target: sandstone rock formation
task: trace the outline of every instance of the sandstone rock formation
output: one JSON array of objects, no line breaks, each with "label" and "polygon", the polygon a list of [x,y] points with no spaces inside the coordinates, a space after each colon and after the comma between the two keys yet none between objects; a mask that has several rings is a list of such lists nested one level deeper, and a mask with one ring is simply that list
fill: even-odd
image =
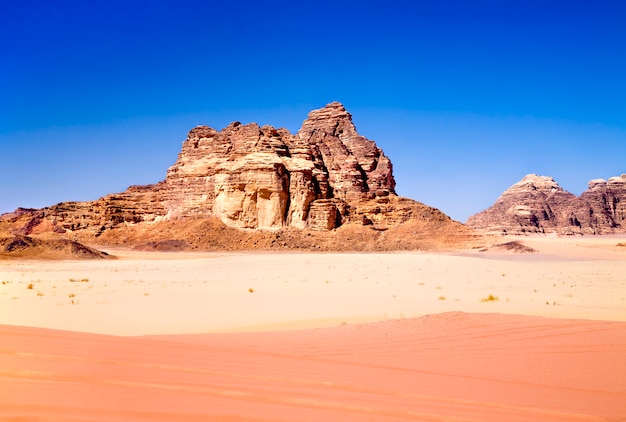
[{"label": "sandstone rock formation", "polygon": [[168,219],[193,216],[204,217],[212,215],[221,219],[226,225],[234,227],[271,229],[289,226],[318,229],[332,229],[341,223],[341,207],[348,203],[354,203],[383,194],[394,193],[395,185],[390,161],[375,144],[357,133],[350,115],[340,103],[334,102],[319,110],[312,111],[298,133],[294,136],[286,130],[266,126],[260,127],[254,123],[245,125],[235,122],[220,132],[205,126],[199,126],[190,132],[176,163],[168,170],[164,186],[164,208]]},{"label": "sandstone rock formation", "polygon": [[[358,134],[350,115],[340,103],[333,102],[318,110],[311,111],[298,132],[294,135],[285,129],[234,122],[220,131],[202,125],[190,130],[175,163],[167,170],[165,180],[153,185],[129,187],[125,192],[105,196],[95,201],[62,203],[39,210],[20,209],[0,217],[0,227],[10,227],[10,234],[26,235],[51,232],[77,239],[84,239],[91,242],[123,242],[125,238],[140,239],[152,244],[172,240],[195,246],[201,241],[176,224],[184,233],[177,237],[143,236],[133,226],[160,225],[183,221],[217,219],[227,228],[278,231],[285,229],[302,229],[315,232],[328,232],[350,223],[380,232],[416,218],[430,219],[437,222],[433,227],[453,226],[465,234],[463,227],[438,211],[417,202],[396,197],[391,162],[374,142]],[[254,245],[263,244],[271,235],[255,235]],[[291,239],[291,243],[312,245]],[[404,249],[401,244],[394,249]]]},{"label": "sandstone rock formation", "polygon": [[534,233],[581,234],[601,234],[626,232],[626,174],[619,177],[613,177],[608,180],[596,179],[590,181],[587,190],[578,197],[562,189],[551,177],[529,174],[505,191],[490,208],[472,216],[467,220],[467,225],[478,229],[511,234]]}]

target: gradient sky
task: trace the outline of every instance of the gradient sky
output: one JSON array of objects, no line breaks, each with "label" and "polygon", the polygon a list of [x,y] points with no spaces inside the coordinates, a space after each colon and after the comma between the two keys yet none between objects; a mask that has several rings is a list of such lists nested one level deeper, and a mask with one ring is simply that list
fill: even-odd
[{"label": "gradient sky", "polygon": [[202,123],[220,129],[233,120],[285,127],[295,133],[310,110],[336,100],[347,106],[360,133],[376,142],[393,161],[398,193],[431,205],[461,221],[492,204],[502,191],[529,173],[553,176],[565,189],[577,194],[586,189],[588,180],[626,174],[626,1],[471,0],[359,1],[132,1],[0,0],[0,214],[21,207],[41,207],[69,200],[91,200],[136,184],[153,183],[163,179],[191,128]]}]

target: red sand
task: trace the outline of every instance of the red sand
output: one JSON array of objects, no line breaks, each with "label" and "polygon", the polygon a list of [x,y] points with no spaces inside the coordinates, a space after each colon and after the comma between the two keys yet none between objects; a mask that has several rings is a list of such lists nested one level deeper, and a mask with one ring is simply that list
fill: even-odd
[{"label": "red sand", "polygon": [[573,320],[494,314],[468,314],[455,312],[410,319],[290,332],[123,337],[0,325],[0,420],[77,421],[143,420],[148,421],[182,420],[189,421],[409,421],[567,421],[626,420],[626,322]]}]

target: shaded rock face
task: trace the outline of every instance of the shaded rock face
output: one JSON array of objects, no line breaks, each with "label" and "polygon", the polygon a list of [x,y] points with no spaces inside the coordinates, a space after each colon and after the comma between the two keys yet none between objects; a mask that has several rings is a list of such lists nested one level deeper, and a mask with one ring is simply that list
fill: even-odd
[{"label": "shaded rock face", "polygon": [[618,177],[612,177],[605,181],[601,179],[590,180],[588,190],[582,193],[578,199],[578,206],[573,209],[570,218],[573,224],[584,229],[589,228],[593,233],[612,232],[626,232],[626,173]]},{"label": "shaded rock face", "polygon": [[606,180],[600,179],[590,180],[587,191],[582,193],[579,197],[562,189],[551,177],[530,174],[506,190],[491,207],[470,217],[466,224],[475,228],[496,232],[503,232],[513,234],[534,233],[582,234],[626,233],[626,174]]},{"label": "shaded rock face", "polygon": [[368,140],[357,133],[350,114],[338,103],[331,103],[324,108],[312,111],[298,133],[298,137],[310,145],[316,171],[320,176],[320,189],[326,196],[330,195],[343,200],[351,201],[363,199],[363,193],[372,192],[378,193],[395,191],[395,181],[392,175],[392,166],[390,161],[376,145],[373,141]]},{"label": "shaded rock face", "polygon": [[168,169],[165,180],[154,185],[132,186],[123,193],[109,195],[91,202],[67,202],[39,210],[25,210],[3,217],[23,221],[21,234],[51,231],[62,232],[89,229],[98,234],[121,225],[172,220],[216,217],[229,227],[252,229],[277,229],[288,226],[318,230],[331,230],[342,224],[350,209],[368,201],[395,194],[395,182],[390,161],[374,142],[358,134],[350,115],[340,103],[335,102],[309,113],[297,135],[283,129],[235,122],[220,131],[204,126],[198,126],[190,131],[175,164]]}]

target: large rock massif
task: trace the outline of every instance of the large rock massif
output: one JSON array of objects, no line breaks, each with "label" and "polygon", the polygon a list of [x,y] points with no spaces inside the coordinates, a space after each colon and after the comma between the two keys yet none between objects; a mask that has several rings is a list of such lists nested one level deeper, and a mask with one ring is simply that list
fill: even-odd
[{"label": "large rock massif", "polygon": [[162,210],[168,219],[195,216],[202,217],[215,216],[231,227],[273,229],[288,226],[326,230],[332,229],[341,223],[342,211],[346,205],[393,194],[395,187],[390,161],[375,144],[357,133],[350,115],[340,103],[332,103],[321,109],[311,112],[298,133],[294,136],[286,130],[266,126],[260,127],[254,123],[244,125],[233,123],[220,132],[205,126],[200,126],[190,131],[177,161],[168,171],[162,190]]},{"label": "large rock massif", "polygon": [[[203,247],[209,245],[236,248],[270,247],[276,244],[308,248],[328,244],[328,249],[419,249],[412,240],[394,245],[382,245],[382,231],[398,232],[400,224],[413,234],[450,234],[469,235],[469,231],[440,212],[418,202],[396,196],[391,162],[374,142],[358,134],[350,115],[340,103],[335,102],[310,113],[298,133],[292,134],[285,129],[234,122],[221,131],[200,125],[190,131],[176,162],[167,171],[165,180],[154,185],[132,186],[122,193],[108,195],[95,201],[62,203],[39,210],[20,209],[0,217],[0,227],[16,236],[52,232],[68,237],[93,243],[120,243],[173,244]],[[341,227],[351,243],[342,245],[328,237],[320,238],[319,233],[336,232]],[[222,244],[224,236],[237,238],[236,242]],[[354,232],[356,226],[363,228],[370,235]]]},{"label": "large rock massif", "polygon": [[505,191],[490,208],[470,217],[466,224],[472,227],[492,232],[512,234],[539,233],[578,234],[605,234],[626,232],[626,174],[606,180],[598,179],[589,181],[588,190],[577,196],[564,190],[551,177],[529,174]]}]

